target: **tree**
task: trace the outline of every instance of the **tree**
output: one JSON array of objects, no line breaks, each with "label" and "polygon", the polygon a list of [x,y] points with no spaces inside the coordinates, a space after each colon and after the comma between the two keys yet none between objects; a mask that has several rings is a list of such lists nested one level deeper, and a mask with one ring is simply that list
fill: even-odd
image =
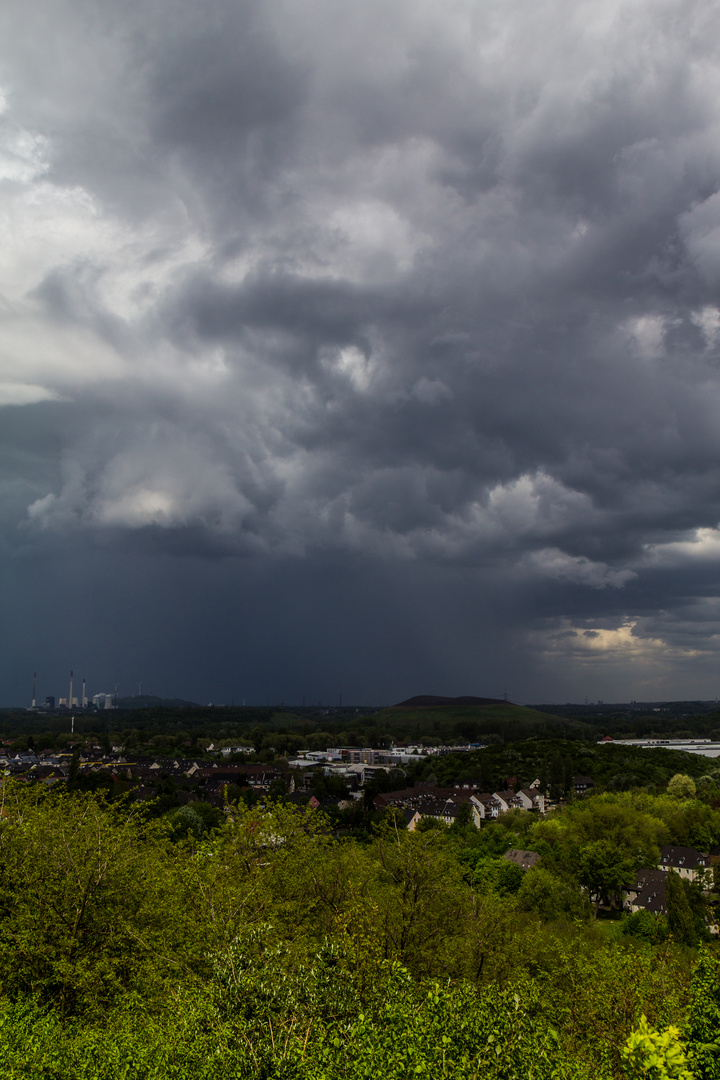
[{"label": "tree", "polygon": [[473,815],[471,805],[469,801],[464,801],[459,806],[455,818],[451,825],[451,832],[464,832],[466,828],[473,825]]},{"label": "tree", "polygon": [[[164,823],[148,820],[139,804],[108,803],[84,792],[67,793],[55,787],[48,790],[37,784],[29,788],[9,782],[3,789],[3,812],[0,830],[0,983],[7,994],[32,994],[40,1000],[52,1002],[60,1014],[105,1009],[131,988],[141,997],[163,996],[196,954],[194,926],[177,910],[177,859],[171,858]],[[182,957],[178,951],[181,938],[184,942]]]},{"label": "tree", "polygon": [[720,811],[696,799],[679,802],[669,797],[661,801],[669,805],[670,812],[665,818],[670,831],[671,842],[680,845],[694,847],[703,852],[710,851],[720,840]]},{"label": "tree", "polygon": [[643,909],[641,909],[622,920],[621,931],[623,935],[633,937],[647,942],[656,943],[660,941],[665,924],[663,918]]},{"label": "tree", "polygon": [[668,925],[677,943],[692,946],[697,943],[697,937],[694,918],[687,894],[685,884],[679,875],[673,871],[668,872],[666,884],[666,900],[668,916]]},{"label": "tree", "polygon": [[562,918],[582,918],[588,916],[587,901],[584,901],[577,886],[566,882],[546,869],[538,867],[526,872],[518,894],[518,905],[521,911],[534,911],[547,921]]},{"label": "tree", "polygon": [[649,812],[652,807],[632,800],[629,796],[608,794],[583,800],[572,807],[564,818],[569,839],[582,847],[593,841],[606,841],[616,845],[625,857],[632,859],[636,865],[654,865],[658,862],[660,846],[668,841],[668,830],[662,821]]},{"label": "tree", "polygon": [[188,804],[170,813],[167,818],[171,828],[171,838],[176,841],[183,839],[190,835],[197,840],[202,838],[204,831],[203,820],[192,805]]},{"label": "tree", "polygon": [[410,833],[395,819],[391,819],[381,829],[371,851],[378,873],[377,887],[373,892],[373,900],[378,909],[378,928],[382,934],[383,952],[389,958],[398,959],[418,976],[445,969],[451,972],[456,952],[462,952],[462,932],[464,924],[472,915],[472,897],[463,880],[462,869],[446,839],[447,829]]},{"label": "tree", "polygon": [[272,780],[268,789],[268,797],[272,800],[280,800],[288,793],[288,783],[283,777],[279,777]]},{"label": "tree", "polygon": [[77,788],[80,772],[80,751],[76,748],[72,755],[69,767],[66,786],[69,793]]},{"label": "tree", "polygon": [[574,793],[572,776],[573,778],[573,771],[572,760],[566,757],[563,763],[563,787],[566,798],[571,799]]},{"label": "tree", "polygon": [[312,776],[310,782],[310,790],[319,800],[326,799],[342,799],[347,797],[348,791],[347,783],[341,776],[331,775],[326,775],[321,771],[316,771]]},{"label": "tree", "polygon": [[605,840],[598,840],[584,846],[579,853],[578,868],[579,881],[588,889],[591,901],[594,899],[596,914],[602,900],[615,907],[622,890],[628,888],[632,881],[635,869],[634,861],[616,844]]},{"label": "tree", "polygon": [[564,789],[564,773],[563,762],[559,752],[556,752],[550,762],[549,778],[550,782],[549,793],[549,797],[552,802],[558,802],[562,797]]},{"label": "tree", "polygon": [[686,799],[693,798],[696,793],[696,786],[694,781],[688,774],[677,773],[669,780],[667,788],[668,794],[678,799]]},{"label": "tree", "polygon": [[516,863],[504,858],[479,858],[475,863],[472,881],[475,888],[481,893],[493,892],[501,896],[513,895],[517,893],[524,881],[525,873]]}]

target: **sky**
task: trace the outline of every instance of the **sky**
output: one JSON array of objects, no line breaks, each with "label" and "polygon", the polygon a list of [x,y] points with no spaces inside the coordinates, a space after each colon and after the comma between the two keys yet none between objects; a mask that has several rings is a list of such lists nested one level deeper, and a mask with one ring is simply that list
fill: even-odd
[{"label": "sky", "polygon": [[528,703],[716,698],[720,681],[720,7],[709,0],[249,0],[2,0],[0,21],[0,705],[29,705],[36,670],[38,698],[65,694],[70,668],[91,692],[154,693],[204,702],[389,704],[416,694],[502,696]]}]

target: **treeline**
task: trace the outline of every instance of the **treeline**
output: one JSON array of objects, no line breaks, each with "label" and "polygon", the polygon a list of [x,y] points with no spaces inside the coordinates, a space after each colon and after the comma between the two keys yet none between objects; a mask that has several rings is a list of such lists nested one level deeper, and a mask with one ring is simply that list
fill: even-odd
[{"label": "treeline", "polygon": [[[709,898],[695,898],[683,887],[684,903],[696,903],[690,922],[677,920],[677,910],[644,926],[632,918],[597,919],[598,912],[618,905],[620,890],[638,866],[653,865],[664,842],[689,843],[705,848],[720,841],[720,813],[709,800],[622,792],[585,800],[543,819],[517,810],[480,831],[466,824],[424,827],[412,835],[390,814],[361,842],[337,837],[324,815],[280,804],[251,808],[233,805],[198,832],[119,800],[10,781],[3,786],[0,819],[0,1041],[4,1071],[11,1077],[120,1079],[241,1077],[250,1080],[356,1080],[389,1077],[610,1080],[644,1068],[642,1016],[702,1080],[717,1078],[719,1056],[713,1046],[720,1023],[720,961],[714,943],[705,942]],[[538,868],[524,872],[501,857],[509,847],[533,848],[543,856]],[[635,1029],[635,1061],[622,1050]]]},{"label": "treeline", "polygon": [[96,744],[106,749],[118,744],[129,751],[160,754],[201,754],[209,743],[228,747],[238,744],[269,760],[276,756],[291,755],[302,749],[317,750],[339,745],[385,747],[392,743],[393,733],[373,717],[337,710],[330,716],[297,715],[291,712],[260,708],[211,708],[189,707],[180,709],[160,708],[108,711],[75,715],[74,730],[71,735],[69,714],[48,715],[6,710],[0,716],[0,735],[15,749],[61,749],[73,744]]},{"label": "treeline", "polygon": [[552,711],[556,716],[577,721],[589,726],[603,735],[608,734],[616,738],[685,737],[704,737],[720,739],[720,711],[716,702],[700,701],[677,701],[664,703],[658,706],[648,706],[641,703],[622,705],[605,704],[537,706],[538,710]]},{"label": "treeline", "polygon": [[[335,746],[386,748],[394,743],[432,746],[477,743],[498,745],[531,740],[597,743],[606,733],[620,738],[635,735],[720,737],[720,713],[705,713],[690,717],[667,713],[644,715],[560,716],[506,703],[479,707],[423,708],[390,708],[371,714],[349,708],[320,712],[310,708],[294,711],[278,708],[185,706],[179,709],[152,705],[146,707],[74,714],[74,738],[107,746],[120,744],[128,749],[162,753],[199,753],[207,743],[248,746],[259,755],[292,755],[303,749],[320,750]],[[39,749],[62,748],[71,741],[69,714],[34,713],[22,710],[0,710],[0,735],[20,750],[31,740]]]}]

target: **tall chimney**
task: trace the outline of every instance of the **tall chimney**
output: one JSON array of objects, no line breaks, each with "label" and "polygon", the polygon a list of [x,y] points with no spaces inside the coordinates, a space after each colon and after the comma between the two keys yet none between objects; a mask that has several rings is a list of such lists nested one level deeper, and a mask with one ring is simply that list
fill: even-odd
[{"label": "tall chimney", "polygon": [[32,702],[32,708],[36,708],[36,673],[34,670],[33,675],[33,681]]},{"label": "tall chimney", "polygon": [[86,686],[86,680],[83,676],[82,685],[82,706],[84,709],[87,705]]}]

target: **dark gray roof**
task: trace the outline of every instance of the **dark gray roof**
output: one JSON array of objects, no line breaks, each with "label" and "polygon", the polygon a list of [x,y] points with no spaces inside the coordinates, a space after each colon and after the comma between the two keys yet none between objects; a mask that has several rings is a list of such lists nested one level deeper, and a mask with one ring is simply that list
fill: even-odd
[{"label": "dark gray roof", "polygon": [[457,805],[449,801],[435,801],[422,804],[418,809],[420,813],[424,816],[444,818],[453,818],[457,815],[459,808]]},{"label": "dark gray roof", "polygon": [[709,857],[693,848],[689,847],[670,845],[666,845],[661,849],[660,862],[661,867],[684,869],[702,869],[710,866]]},{"label": "dark gray roof", "polygon": [[519,849],[511,849],[502,856],[507,860],[511,861],[525,870],[533,868],[539,861],[541,857],[538,853],[532,851]]},{"label": "dark gray roof", "polygon": [[633,901],[634,905],[656,914],[666,914],[666,889],[667,877],[664,871],[653,868],[642,868],[638,872],[634,883],[630,891],[637,894]]}]

